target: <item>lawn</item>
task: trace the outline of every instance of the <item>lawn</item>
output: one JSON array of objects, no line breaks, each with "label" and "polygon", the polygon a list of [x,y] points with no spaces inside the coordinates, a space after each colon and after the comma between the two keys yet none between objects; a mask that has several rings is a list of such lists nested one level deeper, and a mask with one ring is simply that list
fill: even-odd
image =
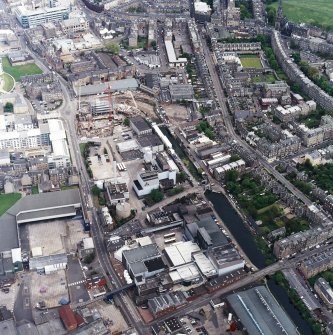
[{"label": "lawn", "polygon": [[21,194],[19,193],[12,193],[8,194],[0,194],[0,216],[2,215],[11,207],[21,198]]},{"label": "lawn", "polygon": [[7,92],[10,92],[13,88],[15,83],[14,82],[13,78],[9,75],[7,73],[3,73],[2,76],[3,81],[4,79],[4,83],[2,89]]},{"label": "lawn", "polygon": [[273,74],[263,74],[265,75],[257,76],[252,78],[252,82],[256,83],[258,82],[262,82],[273,83],[277,80]]},{"label": "lawn", "polygon": [[243,55],[241,55],[239,56],[241,63],[244,68],[254,68],[261,69],[262,67],[262,65],[260,59],[257,55],[247,54]]},{"label": "lawn", "polygon": [[[295,0],[283,0],[282,3],[283,11],[284,15],[288,17],[292,21],[298,23],[302,22],[319,26],[328,30],[333,31],[333,0],[301,0],[303,1]],[[277,8],[279,2],[275,2],[271,5]]]},{"label": "lawn", "polygon": [[44,72],[35,64],[27,64],[23,65],[11,66],[8,57],[3,57],[2,60],[3,70],[9,74],[13,76],[13,77],[16,81],[20,81],[20,80],[22,76],[38,74],[42,74]]}]

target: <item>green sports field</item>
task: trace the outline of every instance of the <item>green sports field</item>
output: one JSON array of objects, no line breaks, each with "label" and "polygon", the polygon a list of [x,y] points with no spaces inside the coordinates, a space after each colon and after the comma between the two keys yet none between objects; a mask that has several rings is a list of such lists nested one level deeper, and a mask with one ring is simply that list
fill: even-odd
[{"label": "green sports field", "polygon": [[4,73],[0,76],[2,76],[3,84],[2,89],[7,92],[11,91],[13,89],[14,85],[15,84],[13,79],[9,74],[5,73]]},{"label": "green sports field", "polygon": [[12,193],[8,194],[0,194],[0,216],[2,215],[11,207],[21,198],[21,194],[19,193]]},{"label": "green sports field", "polygon": [[259,56],[251,54],[246,54],[244,55],[239,55],[240,60],[243,67],[246,68],[254,68],[258,69],[262,68],[262,65]]},{"label": "green sports field", "polygon": [[[288,17],[292,21],[298,23],[306,23],[319,26],[325,29],[333,31],[333,0],[283,0],[282,4],[284,15]],[[277,1],[271,5],[277,8],[278,4]]]},{"label": "green sports field", "polygon": [[20,81],[20,80],[22,76],[38,74],[42,74],[44,72],[35,64],[27,64],[23,65],[11,66],[10,61],[9,63],[8,57],[4,57],[3,59],[2,57],[2,63],[4,72],[9,73],[16,81]]}]

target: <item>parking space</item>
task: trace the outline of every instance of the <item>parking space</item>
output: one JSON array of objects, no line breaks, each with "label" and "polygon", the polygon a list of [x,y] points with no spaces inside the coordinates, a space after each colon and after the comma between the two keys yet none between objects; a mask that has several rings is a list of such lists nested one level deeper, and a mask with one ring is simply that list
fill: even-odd
[{"label": "parking space", "polygon": [[36,306],[38,302],[44,301],[47,308],[56,307],[60,305],[59,301],[62,299],[69,300],[69,296],[67,287],[66,276],[65,270],[59,270],[49,275],[41,275],[35,272],[31,272],[29,275],[29,281],[30,285],[26,287],[30,290],[30,297],[26,297],[25,300],[31,299],[31,306]]},{"label": "parking space", "polygon": [[89,294],[86,288],[85,281],[85,275],[83,271],[80,263],[78,259],[72,256],[69,256],[68,259],[67,282],[68,289],[71,302],[81,302],[90,300]]}]

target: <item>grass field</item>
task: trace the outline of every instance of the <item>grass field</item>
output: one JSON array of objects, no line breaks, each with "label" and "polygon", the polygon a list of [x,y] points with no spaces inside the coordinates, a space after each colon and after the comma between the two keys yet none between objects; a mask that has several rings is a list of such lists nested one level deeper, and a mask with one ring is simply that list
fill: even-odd
[{"label": "grass field", "polygon": [[4,81],[4,83],[2,89],[7,92],[10,92],[13,88],[15,83],[14,82],[13,78],[9,75],[7,73],[3,73],[2,78]]},{"label": "grass field", "polygon": [[259,69],[263,67],[262,66],[260,59],[257,55],[247,54],[243,55],[239,55],[240,60],[243,67],[246,68],[255,68]]},{"label": "grass field", "polygon": [[2,57],[3,70],[13,76],[13,77],[16,81],[20,81],[20,77],[27,75],[41,74],[44,72],[35,64],[27,64],[23,65],[11,66],[10,61],[9,63],[8,57],[4,57],[3,59]]},{"label": "grass field", "polygon": [[[325,29],[333,31],[333,0],[301,0],[303,1],[295,0],[283,0],[282,4],[284,15],[288,17],[292,21],[298,23],[302,22],[319,26]],[[271,5],[277,8],[279,2],[276,2]]]},{"label": "grass field", "polygon": [[12,193],[8,194],[0,194],[0,216],[2,215],[11,207],[21,198],[21,194],[19,193]]},{"label": "grass field", "polygon": [[262,82],[273,83],[277,80],[273,74],[263,74],[265,75],[257,76],[252,78],[252,82],[256,83],[258,82]]}]

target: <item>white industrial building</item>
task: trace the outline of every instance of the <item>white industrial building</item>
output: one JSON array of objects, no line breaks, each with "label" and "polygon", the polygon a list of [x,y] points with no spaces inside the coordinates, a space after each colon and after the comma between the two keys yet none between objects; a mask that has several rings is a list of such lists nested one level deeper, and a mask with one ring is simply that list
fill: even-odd
[{"label": "white industrial building", "polygon": [[180,241],[182,242],[178,242],[166,247],[165,250],[166,255],[170,263],[173,267],[176,267],[182,265],[188,264],[192,262],[192,254],[197,252],[201,252],[199,246],[195,243],[191,241]]},{"label": "white industrial building", "polygon": [[45,23],[50,22],[60,22],[68,18],[69,14],[69,7],[63,6],[48,8],[29,9],[25,6],[17,6],[14,11],[17,19],[20,23],[23,28],[32,28]]},{"label": "white industrial building", "polygon": [[133,183],[133,187],[138,197],[143,197],[151,193],[151,191],[155,189],[159,189],[162,183],[168,183],[172,186],[176,184],[176,176],[179,170],[175,162],[164,153],[158,153],[150,166],[151,168],[150,170],[146,170],[138,173],[137,178]]},{"label": "white industrial building", "polygon": [[169,40],[165,40],[165,48],[166,48],[169,65],[171,67],[178,67],[185,66],[187,62],[187,59],[185,58],[177,58],[176,55],[172,40],[170,39],[171,40],[167,39]]},{"label": "white industrial building", "polygon": [[50,134],[50,140],[52,148],[52,153],[48,157],[48,164],[50,168],[66,167],[70,165],[70,155],[67,143],[66,134],[62,121],[58,119],[49,119],[48,123]]},{"label": "white industrial building", "polygon": [[42,134],[40,128],[31,129],[20,131],[0,132],[0,150],[10,149],[15,150],[27,149],[40,147],[42,144],[41,138]]}]

